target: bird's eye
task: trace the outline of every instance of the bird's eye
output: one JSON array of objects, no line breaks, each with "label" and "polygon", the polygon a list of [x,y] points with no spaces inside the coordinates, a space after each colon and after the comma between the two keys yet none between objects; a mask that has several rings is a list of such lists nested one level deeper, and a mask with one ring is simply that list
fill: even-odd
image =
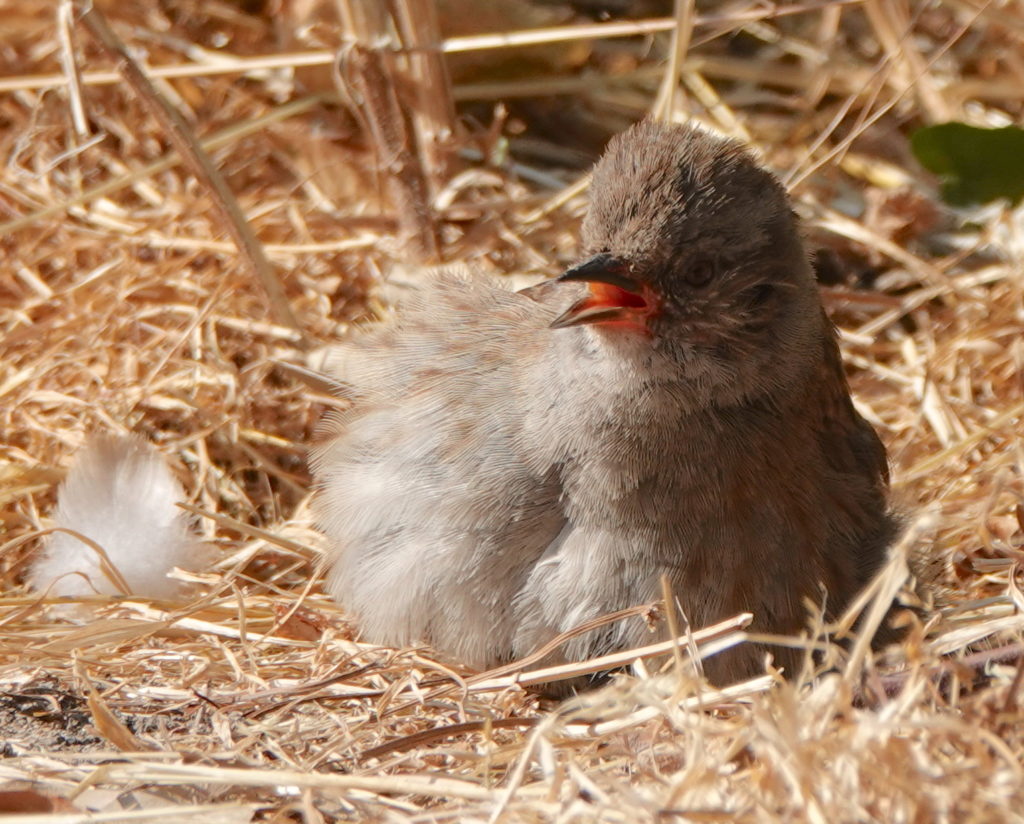
[{"label": "bird's eye", "polygon": [[774,288],[769,284],[760,284],[748,290],[750,297],[751,303],[756,306],[762,306],[770,301],[775,292]]},{"label": "bird's eye", "polygon": [[687,265],[684,271],[684,279],[690,286],[697,287],[702,287],[707,285],[714,278],[716,271],[716,267],[713,261],[706,259],[699,259],[691,262]]}]

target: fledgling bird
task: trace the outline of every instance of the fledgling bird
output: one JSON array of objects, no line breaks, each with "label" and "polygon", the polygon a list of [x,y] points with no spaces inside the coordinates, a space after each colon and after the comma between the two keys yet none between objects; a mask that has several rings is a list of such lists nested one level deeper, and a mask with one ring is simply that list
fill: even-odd
[{"label": "fledgling bird", "polygon": [[[582,226],[582,262],[528,294],[509,292],[487,279],[448,272],[433,279],[386,324],[365,334],[347,367],[356,400],[314,456],[320,522],[331,541],[329,590],[357,618],[366,641],[398,646],[421,641],[473,667],[489,667],[529,653],[559,633],[606,613],[657,599],[665,573],[694,627],[751,610],[754,631],[795,633],[806,624],[806,596],[836,614],[879,567],[896,528],[887,506],[888,465],[880,438],[852,406],[833,327],[825,314],[785,188],[738,144],[691,127],[642,122],[611,141],[593,173],[590,210]],[[620,622],[572,639],[562,651],[568,661],[648,642],[642,621]],[[761,671],[764,651],[748,646],[705,662],[711,680],[722,682]]]}]

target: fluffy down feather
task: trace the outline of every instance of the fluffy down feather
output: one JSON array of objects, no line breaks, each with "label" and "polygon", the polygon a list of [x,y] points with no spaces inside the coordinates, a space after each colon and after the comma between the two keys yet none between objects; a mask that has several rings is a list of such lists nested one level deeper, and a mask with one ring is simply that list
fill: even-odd
[{"label": "fluffy down feather", "polygon": [[59,491],[54,526],[85,536],[103,548],[111,565],[118,571],[131,592],[122,593],[115,576],[108,574],[97,550],[65,530],[53,532],[31,571],[29,582],[34,589],[47,591],[52,596],[73,596],[97,594],[131,594],[157,598],[174,596],[181,585],[166,576],[174,567],[192,567],[200,558],[200,543],[189,527],[186,513],[175,505],[185,494],[157,450],[137,436],[122,437],[98,436],[82,449]]}]

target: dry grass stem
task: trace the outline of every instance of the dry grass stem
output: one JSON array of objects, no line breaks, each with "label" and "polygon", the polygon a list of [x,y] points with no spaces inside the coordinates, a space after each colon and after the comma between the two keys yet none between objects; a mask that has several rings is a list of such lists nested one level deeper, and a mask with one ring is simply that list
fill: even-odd
[{"label": "dry grass stem", "polygon": [[414,103],[411,107],[411,125],[417,140],[419,157],[430,184],[431,195],[435,196],[455,172],[452,150],[455,142],[456,118],[450,78],[442,51],[442,38],[434,0],[395,0],[395,17],[402,49],[406,53],[408,65],[407,74],[413,90]]},{"label": "dry grass stem", "polygon": [[360,122],[364,123],[378,154],[377,164],[391,193],[392,204],[398,216],[399,231],[404,249],[418,263],[437,262],[439,255],[437,232],[430,202],[430,191],[409,121],[398,99],[394,73],[389,71],[383,50],[378,46],[355,42],[348,44],[339,55],[336,79],[339,91],[358,113]]}]

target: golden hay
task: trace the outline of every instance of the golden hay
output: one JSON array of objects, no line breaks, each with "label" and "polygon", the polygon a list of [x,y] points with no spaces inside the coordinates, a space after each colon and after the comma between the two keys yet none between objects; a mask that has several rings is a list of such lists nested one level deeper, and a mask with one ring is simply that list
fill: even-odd
[{"label": "golden hay", "polygon": [[[329,1],[105,3],[100,6],[136,59],[156,70],[156,86],[178,109],[226,179],[282,283],[302,333],[276,321],[264,292],[226,233],[218,202],[174,156],[167,134],[63,4],[0,1],[0,520],[0,812],[51,812],[62,821],[172,820],[603,821],[1021,821],[1024,808],[1024,688],[1021,678],[1024,451],[1018,436],[1024,411],[1024,224],[1021,211],[995,207],[952,216],[908,153],[909,131],[947,118],[994,125],[1022,118],[1024,5],[978,1],[799,3],[775,15],[758,3],[693,18],[681,2],[685,111],[755,144],[792,185],[831,280],[822,290],[840,328],[856,399],[890,447],[896,495],[917,526],[905,544],[939,596],[882,669],[861,645],[825,651],[831,672],[786,683],[770,677],[718,692],[699,684],[679,657],[639,664],[604,687],[558,707],[496,677],[484,682],[433,661],[424,650],[389,651],[359,643],[315,577],[321,549],[308,515],[307,447],[331,397],[306,387],[287,366],[387,308],[380,276],[399,270],[401,213],[390,205],[379,152],[331,90],[327,71],[340,38]],[[461,33],[447,47],[475,58],[456,65],[453,95],[476,124],[439,196],[443,259],[507,273],[554,273],[572,258],[584,187],[569,188],[602,140],[654,104],[675,20],[658,19],[633,36],[602,39],[600,27],[556,3],[539,32],[516,32],[530,60],[496,39]],[[143,432],[172,461],[220,561],[194,578],[202,594],[191,604],[95,599],[84,623],[63,619],[21,585],[69,458],[90,431]],[[496,100],[508,100],[507,141],[488,131]],[[876,588],[901,586],[907,568],[898,554]],[[507,20],[539,20],[529,0],[519,0]],[[661,96],[666,110],[684,111],[679,91]],[[441,15],[466,16],[466,5],[451,1]],[[631,21],[603,24],[628,34]]]}]

